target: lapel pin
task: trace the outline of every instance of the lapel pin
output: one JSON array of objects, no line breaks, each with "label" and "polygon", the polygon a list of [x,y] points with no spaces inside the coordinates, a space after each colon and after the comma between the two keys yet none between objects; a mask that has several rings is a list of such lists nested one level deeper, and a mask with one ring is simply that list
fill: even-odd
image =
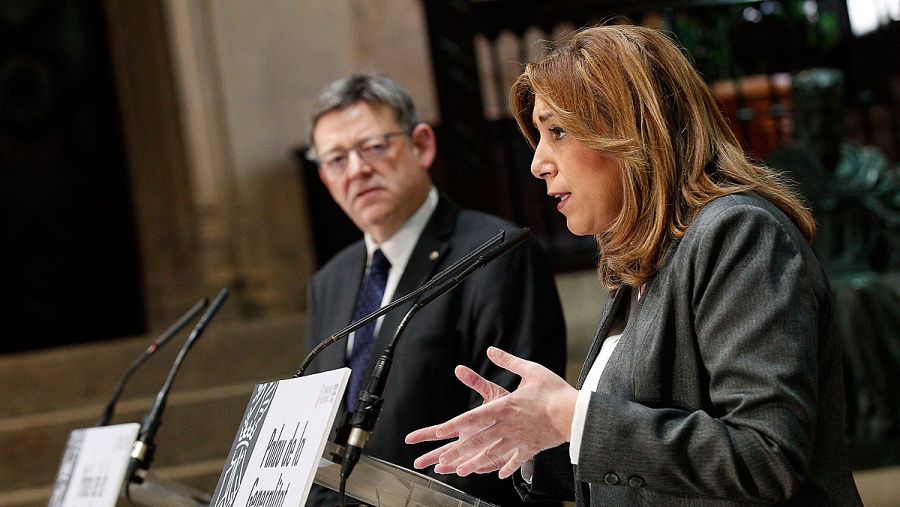
[{"label": "lapel pin", "polygon": [[429,256],[429,260],[433,261],[437,260],[439,256],[439,252],[436,250],[434,250],[430,252]]}]

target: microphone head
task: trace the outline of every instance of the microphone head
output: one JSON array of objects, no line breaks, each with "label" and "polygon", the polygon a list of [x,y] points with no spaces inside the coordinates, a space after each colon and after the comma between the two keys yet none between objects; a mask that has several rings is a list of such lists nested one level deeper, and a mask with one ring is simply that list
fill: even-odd
[{"label": "microphone head", "polygon": [[147,350],[153,353],[164,346],[167,343],[182,329],[200,313],[209,303],[208,297],[204,297],[199,301],[184,314],[169,328],[152,343],[149,345]]}]

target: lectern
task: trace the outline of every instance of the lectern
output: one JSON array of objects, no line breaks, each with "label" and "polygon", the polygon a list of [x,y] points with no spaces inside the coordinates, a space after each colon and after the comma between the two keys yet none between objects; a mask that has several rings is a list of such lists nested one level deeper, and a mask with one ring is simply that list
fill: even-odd
[{"label": "lectern", "polygon": [[[437,480],[419,473],[376,458],[363,454],[347,482],[346,489],[347,495],[374,507],[498,507],[493,504],[477,498],[462,491]],[[329,442],[326,446],[324,454],[315,478],[314,483],[338,492],[340,480],[340,464],[334,462],[334,457],[343,455],[343,447]]]},{"label": "lectern", "polygon": [[210,495],[205,493],[169,480],[157,476],[146,470],[140,469],[134,473],[141,481],[130,482],[124,485],[121,496],[126,504],[159,507],[203,507],[209,505]]},{"label": "lectern", "polygon": [[[363,454],[347,482],[347,495],[374,507],[498,507],[444,483],[419,473],[376,458]],[[142,479],[142,483],[132,483],[125,485],[132,504],[153,507],[202,507],[208,505],[211,496],[158,477],[144,470],[138,470],[137,475]],[[338,492],[340,480],[340,465],[335,458],[343,455],[343,448],[328,441],[313,482]]]}]

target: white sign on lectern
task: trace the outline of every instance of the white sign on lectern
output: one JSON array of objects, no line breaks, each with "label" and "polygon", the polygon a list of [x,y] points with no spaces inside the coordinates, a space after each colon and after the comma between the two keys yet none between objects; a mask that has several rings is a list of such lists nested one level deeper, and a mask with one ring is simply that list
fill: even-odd
[{"label": "white sign on lectern", "polygon": [[299,507],[305,502],[350,375],[348,367],[308,376],[256,385],[247,407],[211,502],[210,507],[259,506]]},{"label": "white sign on lectern", "polygon": [[112,507],[116,504],[123,482],[130,457],[130,452],[139,432],[140,424],[136,423],[123,424],[75,430],[71,432],[56,479],[48,507]]}]

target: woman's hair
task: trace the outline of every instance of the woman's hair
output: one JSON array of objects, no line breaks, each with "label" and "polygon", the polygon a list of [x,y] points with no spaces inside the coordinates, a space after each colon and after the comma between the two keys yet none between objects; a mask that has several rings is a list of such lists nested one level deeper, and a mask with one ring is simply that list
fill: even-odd
[{"label": "woman's hair", "polygon": [[623,209],[608,231],[596,236],[601,253],[598,269],[601,280],[611,291],[623,283],[637,287],[655,274],[672,242],[683,236],[694,215],[710,201],[725,195],[753,191],[780,207],[796,224],[810,243],[814,238],[815,224],[809,211],[772,170],[748,160],[709,89],[678,47],[666,36],[655,30],[636,26],[618,25],[588,28],[575,33],[543,60],[528,65],[511,90],[511,104],[519,127],[534,148],[540,138],[531,121],[535,96],[539,96],[570,136],[616,160],[623,174]]}]

